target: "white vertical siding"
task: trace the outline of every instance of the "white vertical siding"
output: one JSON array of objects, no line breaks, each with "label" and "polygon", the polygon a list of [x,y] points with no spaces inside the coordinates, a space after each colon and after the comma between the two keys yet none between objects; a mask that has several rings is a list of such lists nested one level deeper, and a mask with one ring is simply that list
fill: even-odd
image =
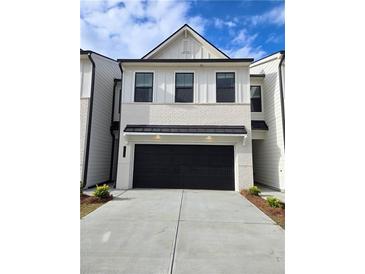
[{"label": "white vertical siding", "polygon": [[278,58],[254,67],[251,67],[250,72],[256,74],[264,73],[265,77],[263,81],[263,95],[264,117],[269,129],[264,140],[253,140],[253,155],[254,177],[257,182],[280,189],[285,189],[284,178],[285,169],[284,162],[284,145],[280,93],[278,68],[280,60]]},{"label": "white vertical siding", "polygon": [[95,77],[92,114],[90,142],[87,183],[87,187],[109,180],[110,165],[111,157],[112,137],[110,133],[111,117],[113,93],[114,82],[114,78],[120,78],[120,71],[117,62],[106,59],[95,54],[92,54],[92,59],[94,60],[96,69],[95,72]]},{"label": "white vertical siding", "polygon": [[[150,59],[202,59],[221,58],[217,55],[198,41],[188,32],[186,39],[183,32],[180,35],[176,36],[174,40],[168,45],[167,45],[154,55]],[[185,42],[186,47],[183,46]]]},{"label": "white vertical siding", "polygon": [[175,67],[152,69],[149,66],[144,69],[141,67],[123,66],[123,103],[130,103],[134,102],[134,88],[135,82],[134,80],[136,72],[153,72],[154,76],[153,97],[153,103],[165,104],[174,103],[175,83],[175,73],[185,71],[194,73],[194,103],[204,104],[207,103],[216,103],[216,72],[235,72],[236,82],[236,103],[241,103],[250,104],[250,98],[248,68],[242,67],[239,68],[235,67],[230,68],[226,67],[207,67],[201,68],[192,66],[183,68],[179,67]]}]

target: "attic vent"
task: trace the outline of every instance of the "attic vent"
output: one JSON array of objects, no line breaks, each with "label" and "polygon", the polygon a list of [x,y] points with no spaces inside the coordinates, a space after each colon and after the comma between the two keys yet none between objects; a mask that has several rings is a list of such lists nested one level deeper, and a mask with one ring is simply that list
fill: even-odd
[{"label": "attic vent", "polygon": [[191,52],[190,41],[188,39],[184,39],[183,42],[183,52],[181,53],[186,54],[190,54]]}]

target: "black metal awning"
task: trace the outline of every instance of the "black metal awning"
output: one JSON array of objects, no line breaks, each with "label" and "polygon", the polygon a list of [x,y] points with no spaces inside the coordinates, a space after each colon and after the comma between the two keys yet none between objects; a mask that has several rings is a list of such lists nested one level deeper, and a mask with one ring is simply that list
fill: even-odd
[{"label": "black metal awning", "polygon": [[172,134],[222,134],[233,135],[231,134],[243,135],[247,134],[245,126],[226,126],[204,125],[127,125],[124,130],[124,132],[129,133],[144,133],[165,134],[163,133]]},{"label": "black metal awning", "polygon": [[252,130],[267,130],[269,129],[265,121],[263,120],[252,120],[251,122],[251,126]]}]

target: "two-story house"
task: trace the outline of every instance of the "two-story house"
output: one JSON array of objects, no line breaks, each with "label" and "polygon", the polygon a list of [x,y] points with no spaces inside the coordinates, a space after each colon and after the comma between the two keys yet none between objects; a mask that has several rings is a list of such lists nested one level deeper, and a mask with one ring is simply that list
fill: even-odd
[{"label": "two-story house", "polygon": [[260,128],[256,134],[251,128],[250,66],[253,58],[230,58],[187,25],[185,25],[140,59],[118,59],[123,74],[120,110],[119,150],[117,160],[117,173],[116,188],[127,189],[138,187],[147,188],[179,188],[237,190],[253,186],[252,138],[254,134],[260,135]]}]

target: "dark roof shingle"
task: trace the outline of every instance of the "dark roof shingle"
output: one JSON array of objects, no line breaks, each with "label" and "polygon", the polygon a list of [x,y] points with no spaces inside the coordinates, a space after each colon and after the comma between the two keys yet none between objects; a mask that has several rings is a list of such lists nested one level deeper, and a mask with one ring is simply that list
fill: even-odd
[{"label": "dark roof shingle", "polygon": [[263,120],[252,120],[251,122],[251,126],[252,130],[267,130],[269,129],[265,121]]},{"label": "dark roof shingle", "polygon": [[205,125],[127,125],[124,130],[124,132],[135,132],[158,133],[193,133],[197,134],[201,133],[206,134],[247,134],[245,126],[227,126]]}]

